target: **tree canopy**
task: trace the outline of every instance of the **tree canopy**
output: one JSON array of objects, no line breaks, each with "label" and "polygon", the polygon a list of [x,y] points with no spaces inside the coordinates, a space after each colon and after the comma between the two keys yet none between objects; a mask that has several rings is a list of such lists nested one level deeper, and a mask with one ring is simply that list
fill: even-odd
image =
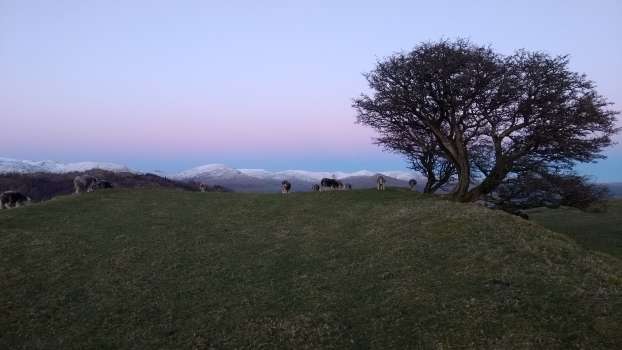
[{"label": "tree canopy", "polygon": [[[570,167],[576,162],[588,162],[603,157],[601,151],[612,143],[611,136],[619,130],[615,126],[616,111],[609,109],[610,102],[596,92],[594,83],[585,76],[570,70],[568,56],[552,56],[545,53],[520,50],[507,57],[495,52],[489,47],[475,45],[466,40],[460,39],[453,41],[446,40],[421,44],[410,52],[395,54],[379,62],[374,70],[365,75],[372,91],[353,100],[358,122],[376,129],[380,135],[377,142],[392,150],[409,155],[410,159],[426,152],[432,147],[438,151],[434,153],[436,167],[443,162],[449,163],[458,180],[452,194],[458,199],[465,201],[474,200],[492,191],[510,174],[532,166],[545,167]],[[424,171],[429,173],[430,167],[423,166]]]}]

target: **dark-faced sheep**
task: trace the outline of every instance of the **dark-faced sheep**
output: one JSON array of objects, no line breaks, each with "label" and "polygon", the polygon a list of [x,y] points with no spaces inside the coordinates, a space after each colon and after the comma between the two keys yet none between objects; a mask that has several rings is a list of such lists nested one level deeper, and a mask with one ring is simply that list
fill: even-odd
[{"label": "dark-faced sheep", "polygon": [[98,180],[92,183],[87,191],[89,192],[93,192],[97,190],[114,188],[113,187],[113,186],[109,181],[103,180]]},{"label": "dark-faced sheep", "polygon": [[18,207],[27,203],[30,202],[30,198],[17,191],[4,191],[0,196],[0,209],[6,209]]},{"label": "dark-faced sheep", "polygon": [[285,194],[289,193],[291,191],[291,187],[292,187],[290,182],[286,180],[283,180],[281,184],[281,192]]},{"label": "dark-faced sheep", "polygon": [[410,179],[408,183],[411,191],[415,191],[416,190],[415,186],[416,188],[417,181],[414,179]]},{"label": "dark-faced sheep", "polygon": [[320,190],[322,191],[337,190],[344,185],[339,181],[335,179],[325,178],[324,177],[321,181],[320,186]]},{"label": "dark-faced sheep", "polygon": [[385,189],[385,178],[381,175],[380,174],[377,178],[377,190],[380,191],[384,191]]}]

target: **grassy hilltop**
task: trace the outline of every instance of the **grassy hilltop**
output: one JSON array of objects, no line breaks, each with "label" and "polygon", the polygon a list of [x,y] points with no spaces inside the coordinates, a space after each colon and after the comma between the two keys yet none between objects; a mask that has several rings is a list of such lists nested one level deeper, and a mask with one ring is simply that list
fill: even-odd
[{"label": "grassy hilltop", "polygon": [[520,218],[468,204],[453,203],[401,190],[287,194],[196,193],[168,190],[113,190],[79,196],[68,196],[24,208],[0,211],[0,348],[118,349],[123,348],[195,349],[246,348],[431,348],[435,349],[468,348],[520,349],[539,348],[622,348],[622,260],[584,249],[567,237]]}]

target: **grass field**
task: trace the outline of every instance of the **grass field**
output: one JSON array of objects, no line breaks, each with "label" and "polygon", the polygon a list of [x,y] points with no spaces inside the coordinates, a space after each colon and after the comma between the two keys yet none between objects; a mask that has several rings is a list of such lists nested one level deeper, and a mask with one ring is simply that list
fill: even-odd
[{"label": "grass field", "polygon": [[0,212],[0,349],[116,349],[343,348],[520,349],[622,348],[622,261],[609,255],[590,252],[567,237],[511,215],[470,205],[440,200],[402,190],[287,194],[195,193],[168,190],[115,190],[60,198],[27,207]]},{"label": "grass field", "polygon": [[536,208],[528,211],[531,219],[552,230],[566,234],[574,239],[586,248],[607,253],[622,259],[622,200],[613,200],[609,202],[607,211],[603,213],[594,213],[586,212],[573,208],[563,207],[558,209]]}]

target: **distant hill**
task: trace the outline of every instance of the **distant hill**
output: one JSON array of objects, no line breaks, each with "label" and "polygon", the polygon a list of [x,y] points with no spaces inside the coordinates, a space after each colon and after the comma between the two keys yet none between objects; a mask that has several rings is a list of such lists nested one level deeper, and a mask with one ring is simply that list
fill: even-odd
[{"label": "distant hill", "polygon": [[[74,163],[62,163],[54,161],[41,161],[19,160],[0,157],[0,174],[39,174],[35,177],[41,179],[47,177],[43,174],[72,174],[96,171],[107,171],[113,173],[121,173],[141,175],[157,176],[185,183],[206,183],[211,186],[222,186],[235,191],[244,192],[280,192],[281,181],[287,180],[291,183],[295,192],[304,192],[311,191],[313,184],[319,184],[322,178],[336,178],[345,183],[350,183],[356,189],[375,187],[377,175],[382,174],[387,181],[388,186],[401,187],[408,186],[408,181],[412,178],[418,179],[418,187],[423,188],[425,179],[411,171],[382,171],[378,172],[363,170],[351,172],[335,171],[314,171],[296,170],[270,171],[262,169],[235,169],[222,164],[209,164],[200,166],[174,174],[167,174],[155,171],[149,174],[138,172],[120,164],[90,161]],[[57,177],[51,177],[46,180],[50,184],[58,181]]]},{"label": "distant hill", "polygon": [[512,215],[471,204],[457,203],[399,189],[290,194],[206,193],[166,190],[112,190],[65,197],[16,209],[0,210],[0,349],[458,349],[622,349],[622,298],[622,259],[589,251],[568,237]]},{"label": "distant hill", "polygon": [[[377,174],[370,176],[356,176],[346,177],[339,180],[344,183],[348,183],[352,184],[353,188],[358,189],[375,188],[377,183]],[[408,180],[403,180],[386,175],[382,175],[384,176],[386,182],[386,186],[391,187],[408,187]],[[424,181],[418,181],[418,187]],[[423,188],[423,186],[420,187]]]},{"label": "distant hill", "polygon": [[[210,185],[220,185],[231,189],[237,192],[279,192],[282,180],[278,180],[270,178],[258,178],[242,174],[227,177],[213,176],[210,174],[202,174],[184,179],[177,179],[183,182],[192,181],[190,182],[206,183]],[[376,185],[376,176],[357,176],[355,177],[349,177],[338,179],[345,184],[350,183],[354,189],[374,188]],[[320,181],[308,181],[294,177],[284,177],[284,180],[288,180],[292,185],[292,192],[311,192],[313,184],[319,184]],[[398,187],[407,187],[409,182],[385,176],[387,182],[387,186]]]},{"label": "distant hill", "polygon": [[622,182],[618,182],[616,183],[604,183],[603,185],[607,187],[609,189],[611,197],[622,198]]},{"label": "distant hill", "polygon": [[4,191],[11,190],[18,191],[30,197],[35,201],[47,200],[60,195],[72,194],[74,190],[73,181],[76,176],[82,174],[89,174],[110,181],[114,187],[127,188],[171,188],[192,191],[197,191],[198,187],[196,184],[177,181],[152,174],[138,174],[127,172],[115,172],[103,170],[90,170],[85,172],[53,173],[45,173],[41,172],[33,173],[20,173],[0,174],[0,193]]},{"label": "distant hill", "polygon": [[68,163],[62,163],[50,160],[42,161],[19,160],[10,158],[6,158],[0,157],[0,174],[13,173],[29,174],[30,173],[54,173],[61,174],[65,173],[82,172],[93,170],[103,170],[115,172],[132,172],[130,169],[123,165],[105,162],[94,162],[90,161],[86,162]]},{"label": "distant hill", "polygon": [[292,170],[272,172],[261,169],[234,169],[221,164],[208,164],[173,175],[172,178],[182,181],[204,182],[208,184],[221,185],[232,189],[238,192],[278,192],[282,181],[286,180],[292,183],[293,192],[309,192],[314,184],[319,184],[322,178],[336,178],[344,183],[350,183],[354,189],[372,188],[376,186],[377,175],[383,174],[388,186],[399,187],[407,187],[409,178],[418,178],[418,186],[423,187],[424,181],[413,173],[402,171],[375,172],[364,170],[353,172],[317,172],[298,170]]},{"label": "distant hill", "polygon": [[[334,171],[314,171],[296,170],[270,171],[262,169],[237,169],[221,164],[209,164],[196,167],[174,174],[169,174],[159,171],[144,173],[130,169],[126,166],[114,163],[88,161],[73,163],[62,163],[54,161],[38,161],[20,160],[0,157],[0,176],[8,174],[38,174],[34,177],[53,187],[57,186],[56,182],[63,181],[63,177],[48,177],[43,174],[67,174],[71,177],[78,173],[97,171],[106,171],[112,173],[124,173],[123,178],[130,178],[129,174],[139,175],[133,179],[143,178],[136,183],[156,183],[161,187],[195,188],[198,183],[205,183],[211,186],[221,186],[237,192],[280,192],[281,181],[287,180],[292,184],[293,192],[306,192],[311,191],[314,184],[319,184],[322,178],[335,178],[345,183],[350,183],[354,189],[372,188],[376,186],[376,177],[381,174],[386,178],[388,187],[408,187],[408,181],[413,178],[417,180],[417,190],[422,192],[427,179],[411,171],[377,171],[361,170],[352,172]],[[622,198],[622,182],[601,184],[609,188],[612,197]],[[449,185],[437,193],[443,193],[449,190],[453,186]],[[166,185],[159,179],[152,176],[168,180]]]}]

